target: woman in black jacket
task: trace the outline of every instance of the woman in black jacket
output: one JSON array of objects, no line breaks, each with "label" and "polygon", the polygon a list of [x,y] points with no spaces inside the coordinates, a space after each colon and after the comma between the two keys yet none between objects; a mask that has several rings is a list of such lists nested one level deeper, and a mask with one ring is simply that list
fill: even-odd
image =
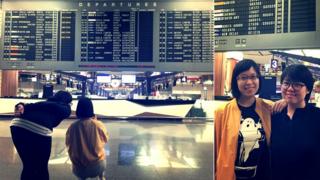
[{"label": "woman in black jacket", "polygon": [[314,82],[312,74],[305,65],[295,64],[287,67],[282,74],[281,79],[281,88],[282,96],[288,103],[287,107],[283,109],[281,113],[272,115],[271,151],[272,180],[319,180],[320,160],[320,133],[319,129],[320,123],[320,109],[308,103]]},{"label": "woman in black jacket", "polygon": [[27,104],[20,103],[16,105],[15,115],[19,117],[13,119],[10,127],[11,129],[11,134],[13,142],[23,163],[23,168],[21,176],[21,180],[49,180],[48,163],[51,151],[52,135],[53,128],[58,126],[62,120],[69,117],[71,113],[70,104],[72,100],[72,96],[67,91],[60,91],[46,101]]}]

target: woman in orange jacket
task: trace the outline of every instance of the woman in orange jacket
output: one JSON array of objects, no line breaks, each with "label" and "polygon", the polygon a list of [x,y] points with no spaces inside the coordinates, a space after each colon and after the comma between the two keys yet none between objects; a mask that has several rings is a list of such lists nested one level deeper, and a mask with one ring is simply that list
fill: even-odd
[{"label": "woman in orange jacket", "polygon": [[215,111],[214,128],[214,142],[215,180],[231,180],[240,179],[259,180],[270,179],[270,161],[268,144],[269,145],[271,129],[271,108],[272,102],[255,97],[259,93],[260,85],[260,78],[261,76],[258,65],[252,60],[246,59],[237,63],[233,71],[231,83],[231,89],[234,99],[220,107]]}]

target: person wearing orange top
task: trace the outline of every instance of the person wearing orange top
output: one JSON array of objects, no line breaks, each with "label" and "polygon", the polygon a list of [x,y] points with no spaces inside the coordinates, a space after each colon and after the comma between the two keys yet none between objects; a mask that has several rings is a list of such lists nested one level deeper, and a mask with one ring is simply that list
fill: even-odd
[{"label": "person wearing orange top", "polygon": [[78,103],[76,111],[77,118],[79,118],[79,120],[71,124],[66,133],[66,145],[68,149],[68,153],[73,166],[73,173],[80,179],[84,179],[99,176],[99,179],[101,180],[105,179],[104,174],[106,167],[106,157],[104,147],[107,142],[109,137],[106,129],[104,124],[100,121],[98,121],[94,113],[93,105],[91,100],[87,98],[81,98]]},{"label": "person wearing orange top", "polygon": [[234,99],[221,106],[215,111],[214,122],[214,173],[215,180],[233,180],[237,179],[258,180],[265,180],[270,179],[270,167],[269,146],[271,130],[271,115],[273,102],[255,97],[259,92],[261,85],[261,76],[258,65],[252,60],[246,59],[237,63],[233,71],[231,83],[231,91]]}]

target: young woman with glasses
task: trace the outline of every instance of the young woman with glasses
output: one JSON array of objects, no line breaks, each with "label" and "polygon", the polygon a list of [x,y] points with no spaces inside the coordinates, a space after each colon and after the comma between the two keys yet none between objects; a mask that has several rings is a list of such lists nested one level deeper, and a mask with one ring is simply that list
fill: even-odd
[{"label": "young woman with glasses", "polygon": [[[234,99],[220,107],[215,111],[214,126],[215,180],[232,180],[239,179],[260,180],[269,179],[270,175],[270,166],[268,144],[269,144],[271,127],[271,108],[272,102],[261,99],[256,97],[261,86],[260,73],[258,65],[252,60],[246,59],[237,63],[233,71],[231,83],[231,89]],[[282,108],[286,106],[286,104],[282,104]]]},{"label": "young woman with glasses", "polygon": [[281,113],[276,114],[272,116],[271,152],[272,180],[282,180],[286,179],[295,180],[314,180],[319,179],[320,163],[320,109],[308,103],[313,86],[314,80],[312,74],[305,65],[295,64],[287,67],[281,75],[281,90],[282,96],[288,103],[287,107],[283,109]]}]

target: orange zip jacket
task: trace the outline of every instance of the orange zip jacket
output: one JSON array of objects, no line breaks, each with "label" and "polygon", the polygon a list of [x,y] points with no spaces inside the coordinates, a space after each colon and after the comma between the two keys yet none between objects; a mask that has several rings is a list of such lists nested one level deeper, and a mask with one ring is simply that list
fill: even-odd
[{"label": "orange zip jacket", "polygon": [[[238,136],[240,125],[241,112],[238,107],[236,99],[234,99],[221,106],[215,111],[214,122],[214,154],[215,180],[235,180],[235,162],[238,140]],[[263,100],[259,98],[256,98],[256,108],[255,110],[261,119],[262,125],[266,134],[267,142],[269,146],[270,141],[271,125],[271,112],[270,110],[272,102],[267,100]]]},{"label": "orange zip jacket", "polygon": [[105,126],[102,122],[97,120],[96,118],[91,118],[93,119],[78,120],[70,125],[67,131],[66,136],[66,143],[68,150],[69,156],[74,166],[79,167],[86,167],[93,164],[97,163],[98,161],[106,159],[104,147],[108,140],[109,136]]}]

